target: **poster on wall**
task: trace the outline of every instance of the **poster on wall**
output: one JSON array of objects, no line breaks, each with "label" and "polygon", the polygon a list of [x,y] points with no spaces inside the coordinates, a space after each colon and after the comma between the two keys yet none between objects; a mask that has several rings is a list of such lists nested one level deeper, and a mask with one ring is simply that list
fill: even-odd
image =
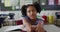
[{"label": "poster on wall", "polygon": [[41,5],[46,5],[46,1],[48,0],[40,0]]},{"label": "poster on wall", "polygon": [[15,6],[19,4],[17,3],[20,1],[16,0],[10,0],[11,2],[11,6]]},{"label": "poster on wall", "polygon": [[48,0],[48,5],[54,5],[54,0]]},{"label": "poster on wall", "polygon": [[10,7],[11,5],[11,1],[9,0],[4,0],[4,6],[6,7]]},{"label": "poster on wall", "polygon": [[20,10],[21,8],[25,3],[24,0],[20,0]]},{"label": "poster on wall", "polygon": [[34,3],[33,2],[33,0],[25,0],[25,5],[30,4]]},{"label": "poster on wall", "polygon": [[20,10],[23,5],[32,4],[34,2],[31,0],[20,0]]},{"label": "poster on wall", "polygon": [[18,5],[18,0],[4,0],[4,5],[5,7],[14,6]]},{"label": "poster on wall", "polygon": [[56,5],[58,5],[58,0],[55,0]]},{"label": "poster on wall", "polygon": [[4,0],[1,0],[1,3],[4,3]]},{"label": "poster on wall", "polygon": [[60,5],[60,0],[58,0],[58,5]]}]

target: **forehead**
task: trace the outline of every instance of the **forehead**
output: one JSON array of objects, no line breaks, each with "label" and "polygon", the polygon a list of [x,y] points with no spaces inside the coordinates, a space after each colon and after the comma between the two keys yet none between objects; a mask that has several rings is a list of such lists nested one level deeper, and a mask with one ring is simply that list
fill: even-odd
[{"label": "forehead", "polygon": [[35,9],[35,7],[33,6],[28,6],[27,9]]}]

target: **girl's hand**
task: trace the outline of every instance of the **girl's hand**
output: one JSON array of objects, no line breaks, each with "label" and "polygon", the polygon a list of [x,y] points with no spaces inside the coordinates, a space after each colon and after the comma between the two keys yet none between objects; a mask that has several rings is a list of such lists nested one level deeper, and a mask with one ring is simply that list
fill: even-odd
[{"label": "girl's hand", "polygon": [[31,29],[34,30],[36,29],[36,26],[32,26]]},{"label": "girl's hand", "polygon": [[43,22],[38,22],[36,30],[37,29],[38,30],[39,29],[43,26],[42,25],[41,23]]},{"label": "girl's hand", "polygon": [[42,27],[42,23],[41,25],[42,22],[39,22],[37,26],[36,31],[40,32],[44,32],[45,31]]}]

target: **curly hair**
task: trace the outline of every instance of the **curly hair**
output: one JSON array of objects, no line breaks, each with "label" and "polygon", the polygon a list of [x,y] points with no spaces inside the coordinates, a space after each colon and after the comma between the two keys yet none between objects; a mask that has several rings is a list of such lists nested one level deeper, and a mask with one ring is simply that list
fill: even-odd
[{"label": "curly hair", "polygon": [[26,7],[28,6],[24,5],[23,5],[21,9],[21,12],[23,16],[26,16]]},{"label": "curly hair", "polygon": [[37,13],[40,13],[41,12],[41,8],[39,4],[37,3],[32,3],[34,4],[23,5],[21,9],[21,12],[23,16],[28,16],[26,15],[27,9],[30,5],[31,6],[35,7],[37,11]]}]

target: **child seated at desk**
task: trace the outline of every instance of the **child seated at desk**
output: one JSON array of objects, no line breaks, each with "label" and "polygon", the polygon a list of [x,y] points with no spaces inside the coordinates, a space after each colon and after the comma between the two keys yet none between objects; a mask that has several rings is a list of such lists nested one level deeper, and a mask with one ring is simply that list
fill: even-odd
[{"label": "child seated at desk", "polygon": [[22,12],[23,17],[22,21],[23,19],[23,25],[26,27],[27,31],[28,32],[45,32],[45,31],[43,27],[43,20],[42,19],[38,19],[37,17],[37,13],[40,13],[41,11],[40,5],[38,4],[31,4],[27,5],[23,5],[22,8],[21,12]]}]

